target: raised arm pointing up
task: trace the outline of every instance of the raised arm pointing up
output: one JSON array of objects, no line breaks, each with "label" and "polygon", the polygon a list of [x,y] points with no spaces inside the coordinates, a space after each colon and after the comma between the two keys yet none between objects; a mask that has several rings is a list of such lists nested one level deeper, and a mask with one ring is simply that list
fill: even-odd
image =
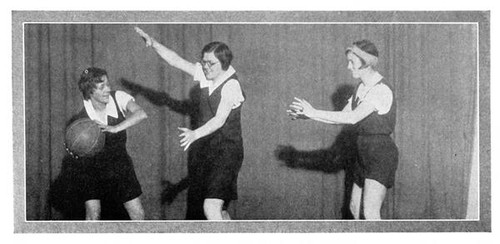
[{"label": "raised arm pointing up", "polygon": [[158,54],[158,55],[170,65],[183,71],[187,73],[193,77],[195,73],[195,64],[189,62],[181,57],[176,53],[163,45],[150,36],[141,29],[139,27],[135,27],[136,32],[143,38],[145,42],[147,47],[152,47]]}]

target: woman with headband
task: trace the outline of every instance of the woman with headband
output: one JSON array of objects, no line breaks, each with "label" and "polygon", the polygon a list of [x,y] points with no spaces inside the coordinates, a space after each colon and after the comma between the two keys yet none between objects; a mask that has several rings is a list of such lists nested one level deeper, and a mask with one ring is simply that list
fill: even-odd
[{"label": "woman with headband", "polygon": [[348,68],[351,72],[353,77],[361,81],[355,90],[354,94],[349,100],[345,108],[341,111],[328,111],[315,109],[305,99],[295,98],[287,111],[292,120],[299,119],[310,119],[329,124],[351,124],[355,125],[357,133],[358,159],[353,168],[354,182],[351,196],[350,209],[355,219],[359,219],[361,215],[360,210],[363,205],[363,214],[365,219],[381,219],[380,212],[387,190],[394,185],[396,171],[398,163],[398,150],[391,136],[395,126],[396,114],[396,105],[392,89],[381,74],[374,69],[378,61],[378,51],[375,45],[368,40],[356,41],[345,52],[348,62]]}]

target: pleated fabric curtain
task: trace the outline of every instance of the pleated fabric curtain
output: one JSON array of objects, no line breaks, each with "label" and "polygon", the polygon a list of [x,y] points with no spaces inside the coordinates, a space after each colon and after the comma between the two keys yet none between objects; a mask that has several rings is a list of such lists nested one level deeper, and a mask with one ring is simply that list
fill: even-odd
[{"label": "pleated fabric curtain", "polygon": [[[345,146],[345,127],[306,121],[291,121],[286,114],[287,105],[296,97],[305,98],[318,109],[339,110],[358,81],[351,77],[344,54],[345,48],[355,40],[368,39],[377,44],[380,54],[380,62],[377,68],[394,88],[398,105],[396,130],[393,136],[400,150],[400,160],[395,187],[389,190],[382,211],[383,218],[402,219],[463,219],[466,215],[473,143],[475,97],[477,92],[477,30],[475,25],[374,24],[140,24],[145,31],[189,61],[196,62],[204,45],[212,41],[222,41],[228,44],[234,55],[233,63],[247,97],[242,116],[245,158],[238,181],[239,199],[229,208],[235,219],[340,219],[346,217],[346,164],[338,158],[339,148]],[[190,126],[194,110],[190,105],[197,88],[191,77],[167,65],[150,49],[146,47],[131,25],[119,24],[25,24],[26,195],[28,220],[58,219],[62,216],[49,205],[48,196],[52,181],[57,178],[65,152],[63,146],[65,122],[82,107],[82,99],[76,84],[80,74],[86,67],[95,66],[107,69],[113,88],[128,91],[150,116],[146,121],[128,130],[128,148],[144,193],[142,197],[147,219],[183,219],[186,206],[186,190],[181,191],[170,205],[161,199],[166,182],[178,183],[187,177],[187,153],[179,146],[178,127]]]}]

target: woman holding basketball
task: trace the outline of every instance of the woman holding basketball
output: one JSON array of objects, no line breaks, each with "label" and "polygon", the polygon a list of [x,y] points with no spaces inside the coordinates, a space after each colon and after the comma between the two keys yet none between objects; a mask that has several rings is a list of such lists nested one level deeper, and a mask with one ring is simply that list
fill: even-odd
[{"label": "woman holding basketball", "polygon": [[194,80],[199,82],[201,90],[199,110],[200,118],[200,127],[193,130],[186,128],[180,128],[181,146],[186,150],[191,147],[194,151],[192,159],[196,168],[189,172],[190,185],[188,191],[188,201],[202,202],[203,213],[208,220],[229,220],[230,216],[226,210],[230,201],[237,199],[237,177],[243,161],[243,143],[241,133],[241,106],[245,99],[234,69],[231,65],[232,53],[226,44],[219,42],[213,42],[208,44],[202,49],[200,62],[192,63],[181,58],[178,54],[159,43],[137,27],[136,32],[145,40],[147,46],[153,48],[162,59],[172,66],[181,70],[194,77]]},{"label": "woman holding basketball", "polygon": [[126,150],[126,129],[147,118],[145,111],[135,102],[133,97],[122,91],[111,91],[107,72],[99,68],[91,67],[82,72],[78,85],[83,97],[83,108],[74,119],[89,118],[98,123],[105,135],[105,144],[103,150],[93,157],[82,157],[76,158],[74,163],[80,166],[76,175],[75,184],[80,184],[80,191],[85,202],[85,212],[87,220],[99,220],[101,216],[101,203],[123,204],[131,220],[144,220],[144,211],[139,197],[142,193],[140,184],[137,179],[132,161]]},{"label": "woman holding basketball", "polygon": [[346,53],[348,64],[347,68],[351,71],[354,78],[361,80],[345,108],[340,112],[319,110],[315,109],[305,99],[295,98],[287,113],[294,119],[311,119],[325,123],[334,124],[355,124],[357,133],[358,161],[354,167],[354,183],[350,205],[351,212],[356,219],[360,218],[360,210],[362,205],[365,219],[381,219],[380,210],[388,188],[394,185],[396,171],[398,163],[398,150],[390,135],[394,131],[396,116],[396,104],[392,90],[382,75],[374,69],[378,61],[378,51],[374,44],[366,40],[353,42],[351,47],[347,48]]}]

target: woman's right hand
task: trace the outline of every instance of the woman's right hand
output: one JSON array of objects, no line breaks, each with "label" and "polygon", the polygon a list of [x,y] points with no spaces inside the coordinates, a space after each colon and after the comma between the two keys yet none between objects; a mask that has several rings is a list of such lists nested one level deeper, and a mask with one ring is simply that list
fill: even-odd
[{"label": "woman's right hand", "polygon": [[134,27],[135,31],[142,37],[145,42],[147,47],[151,47],[153,44],[153,38],[151,37],[141,29],[138,27]]},{"label": "woman's right hand", "polygon": [[306,120],[304,119],[308,119],[310,118],[302,114],[297,113],[300,112],[294,109],[289,109],[285,111],[287,112],[289,117],[291,117],[292,120],[302,119]]},{"label": "woman's right hand", "polygon": [[294,100],[290,106],[289,106],[292,111],[294,111],[294,113],[300,116],[302,116],[301,115],[306,117],[311,118],[315,110],[310,103],[303,99],[295,97]]},{"label": "woman's right hand", "polygon": [[309,119],[314,110],[314,109],[306,100],[295,97],[294,100],[287,111],[288,115],[293,119],[291,120],[302,119]]}]

